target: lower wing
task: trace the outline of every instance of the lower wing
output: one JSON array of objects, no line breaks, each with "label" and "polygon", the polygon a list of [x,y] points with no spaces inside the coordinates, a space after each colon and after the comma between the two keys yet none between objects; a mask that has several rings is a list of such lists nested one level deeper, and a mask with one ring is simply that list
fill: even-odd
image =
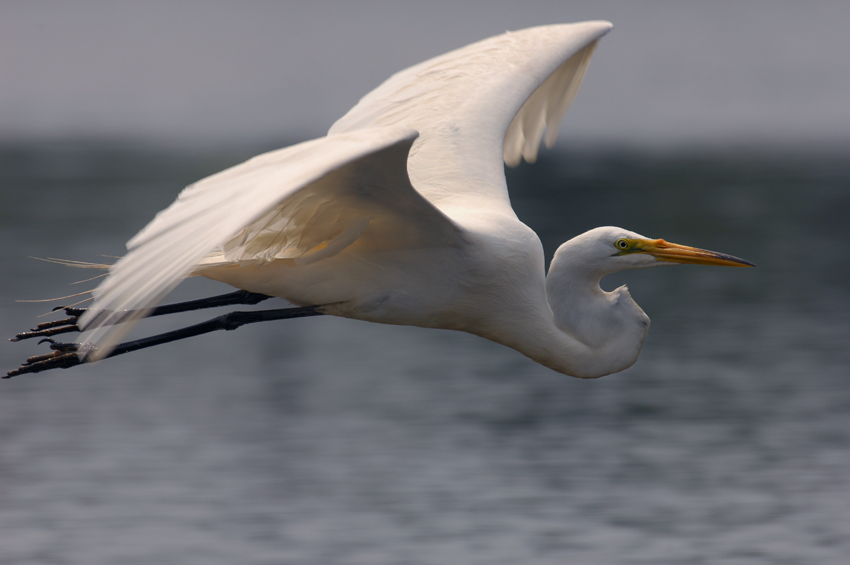
[{"label": "lower wing", "polygon": [[212,252],[220,249],[228,262],[265,261],[286,258],[302,263],[315,262],[336,254],[352,243],[370,226],[370,233],[385,232],[387,236],[375,239],[396,246],[444,245],[460,239],[461,229],[413,188],[406,172],[409,149],[418,135],[413,129],[395,127],[367,129],[329,136],[264,154],[188,186],[171,206],[159,213],[150,224],[128,242],[128,253],[116,262],[106,280],[94,291],[95,302],[78,323],[85,332],[80,340],[95,347],[89,358],[95,360],[105,357],[121,340],[133,325],[183,280]]}]

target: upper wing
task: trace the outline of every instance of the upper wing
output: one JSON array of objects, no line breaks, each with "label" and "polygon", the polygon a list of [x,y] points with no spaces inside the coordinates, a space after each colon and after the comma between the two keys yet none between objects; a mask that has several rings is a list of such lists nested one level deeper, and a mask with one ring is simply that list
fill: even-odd
[{"label": "upper wing", "polygon": [[129,252],[114,264],[110,274],[95,291],[96,301],[79,322],[86,332],[81,340],[97,347],[90,355],[95,359],[104,357],[130,329],[131,323],[156,304],[216,248],[222,248],[226,258],[233,261],[289,258],[308,263],[338,253],[362,234],[368,224],[391,235],[387,240],[412,245],[439,245],[453,242],[460,232],[456,225],[414,190],[408,179],[406,165],[410,147],[418,133],[411,129],[394,127],[332,135],[262,155],[188,186],[171,206],[161,212],[127,244]]},{"label": "upper wing", "polygon": [[95,303],[79,322],[86,332],[81,339],[98,347],[91,357],[102,359],[129,329],[130,323],[162,299],[213,249],[222,247],[226,257],[236,260],[287,257],[307,263],[340,252],[370,225],[382,226],[392,240],[411,245],[458,241],[461,231],[448,217],[490,208],[512,214],[501,161],[516,165],[522,157],[533,161],[545,128],[547,144],[553,142],[558,123],[580,84],[597,40],[612,27],[607,21],[532,28],[491,38],[425,62],[398,73],[369,94],[330,129],[329,136],[260,156],[187,187],[176,201],[127,244],[130,252],[116,263],[110,275],[95,291]]},{"label": "upper wing", "polygon": [[545,129],[547,146],[554,143],[559,123],[579,87],[598,39],[613,27],[606,21],[535,27],[490,38],[424,62],[397,73],[367,95],[329,130],[331,134],[379,126],[401,125],[415,129],[421,133],[411,152],[408,168],[413,185],[427,198],[450,215],[456,210],[485,207],[511,210],[501,160],[514,167],[523,159],[534,162]]}]

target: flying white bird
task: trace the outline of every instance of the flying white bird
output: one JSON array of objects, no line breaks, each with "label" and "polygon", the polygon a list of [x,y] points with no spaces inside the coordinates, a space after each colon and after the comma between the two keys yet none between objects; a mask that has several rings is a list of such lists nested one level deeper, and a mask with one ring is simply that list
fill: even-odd
[{"label": "flying white bird", "polygon": [[[558,372],[586,379],[620,371],[635,363],[649,327],[649,319],[623,287],[607,293],[598,286],[601,278],[616,271],[677,263],[740,266],[752,265],[735,257],[665,242],[615,227],[596,228],[563,244],[556,252],[546,276],[542,245],[537,235],[517,218],[510,204],[503,166],[535,161],[542,138],[551,147],[561,119],[576,93],[598,41],[612,26],[605,21],[536,27],[490,38],[413,66],[392,76],[335,123],[325,137],[267,153],[191,185],[128,243],[128,253],[112,266],[110,274],[95,291],[92,308],[75,312],[70,324],[85,331],[79,344],[53,344],[54,353],[31,358],[16,374],[87,362],[152,344],[118,344],[138,318],[163,312],[153,308],[187,276],[200,275],[243,289],[255,301],[268,296],[281,297],[300,307],[294,315],[327,314],[374,322],[466,331],[505,345]],[[237,323],[292,317],[283,313]],[[18,335],[51,335],[48,329]]]}]

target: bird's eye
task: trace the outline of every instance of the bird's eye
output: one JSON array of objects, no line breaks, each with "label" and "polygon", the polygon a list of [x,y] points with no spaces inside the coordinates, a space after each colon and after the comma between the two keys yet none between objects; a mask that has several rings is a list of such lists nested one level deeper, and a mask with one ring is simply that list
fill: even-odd
[{"label": "bird's eye", "polygon": [[624,239],[620,239],[615,242],[615,246],[619,249],[623,250],[628,249],[629,245],[629,243]]}]

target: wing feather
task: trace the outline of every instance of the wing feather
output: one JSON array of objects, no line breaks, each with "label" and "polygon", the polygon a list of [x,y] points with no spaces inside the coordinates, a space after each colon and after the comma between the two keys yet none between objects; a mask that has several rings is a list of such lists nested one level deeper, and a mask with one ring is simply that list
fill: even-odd
[{"label": "wing feather", "polygon": [[331,135],[257,157],[187,187],[174,202],[128,243],[128,253],[114,265],[110,274],[96,290],[94,305],[79,321],[85,332],[81,339],[97,348],[88,354],[94,359],[102,358],[124,337],[135,321],[152,308],[216,248],[222,248],[228,260],[235,262],[295,258],[306,264],[337,253],[358,238],[370,221],[405,226],[411,237],[450,238],[459,228],[411,188],[406,169],[407,156],[417,132],[408,128],[386,128]]},{"label": "wing feather", "polygon": [[607,22],[591,22],[535,27],[490,38],[434,58],[399,72],[362,98],[358,104],[332,126],[331,134],[380,126],[403,125],[420,131],[420,138],[414,143],[408,167],[413,185],[428,199],[451,216],[459,210],[494,208],[512,214],[502,164],[517,165],[522,157],[533,162],[545,132],[548,146],[554,142],[559,122],[577,91],[597,42],[612,26]]},{"label": "wing feather", "polygon": [[219,247],[225,261],[267,261],[286,257],[304,265],[339,253],[356,240],[368,240],[370,245],[424,246],[460,243],[464,215],[489,210],[513,216],[502,165],[535,160],[544,133],[547,145],[553,144],[559,122],[576,93],[598,39],[612,27],[605,21],[532,28],[487,39],[422,63],[394,75],[369,94],[331,127],[328,136],[260,156],[187,187],[174,202],[128,243],[129,250],[95,292],[96,302],[80,321],[83,341],[95,345],[91,358],[103,358],[129,330],[131,326]]}]

